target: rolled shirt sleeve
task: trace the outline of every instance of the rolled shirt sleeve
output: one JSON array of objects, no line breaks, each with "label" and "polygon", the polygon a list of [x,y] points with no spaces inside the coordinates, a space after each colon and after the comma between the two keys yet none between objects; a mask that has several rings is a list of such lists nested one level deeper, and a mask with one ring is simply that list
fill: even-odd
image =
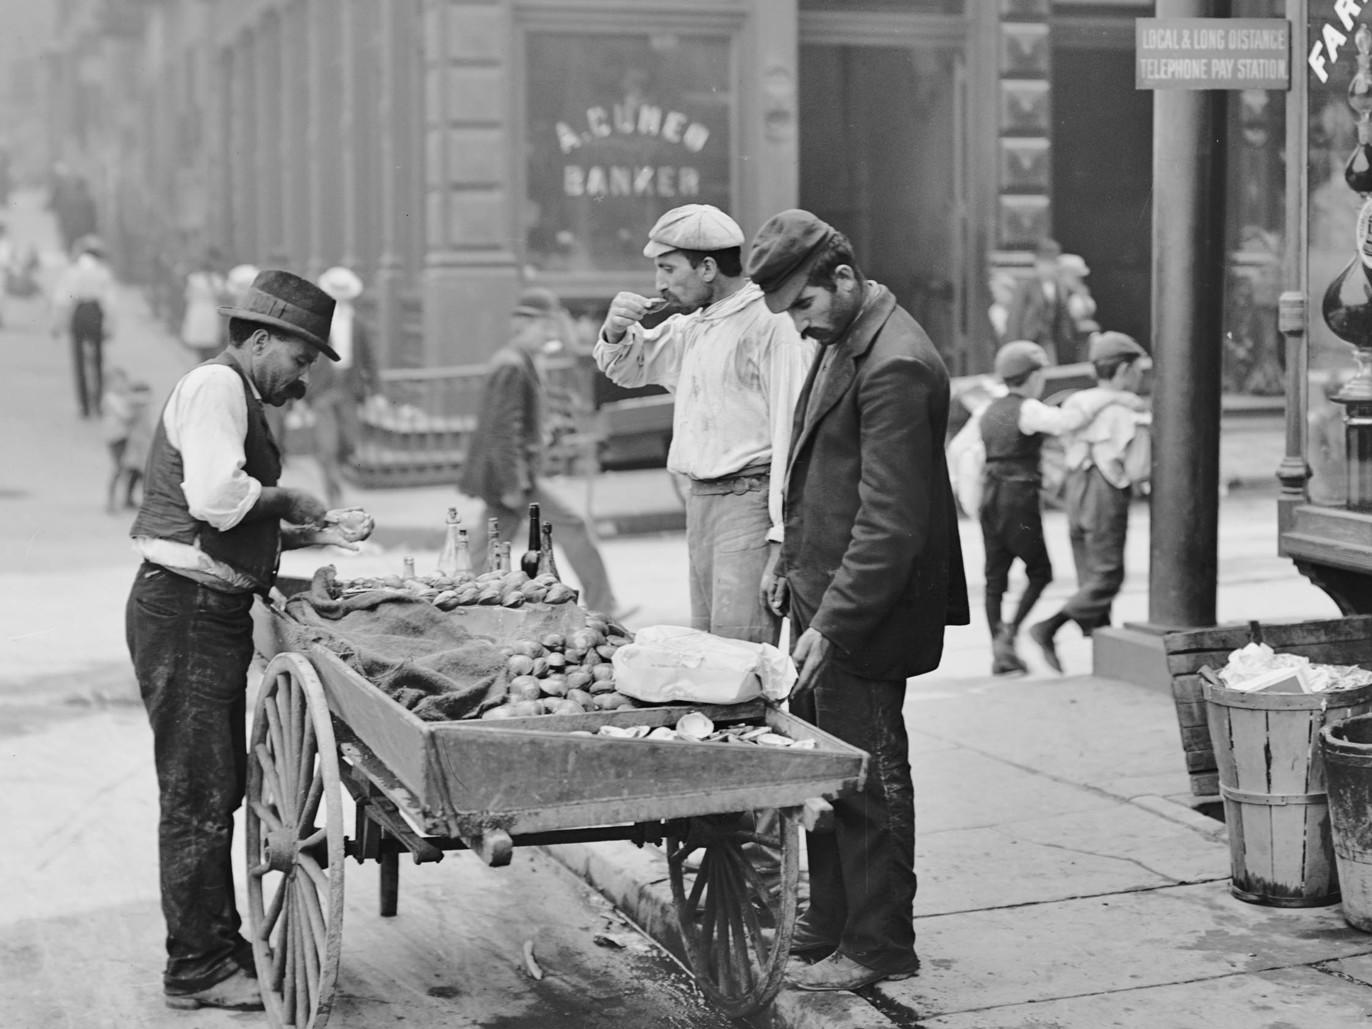
[{"label": "rolled shirt sleeve", "polygon": [[656,384],[674,392],[679,378],[683,350],[686,344],[686,328],[696,315],[674,315],[650,330],[632,324],[618,343],[611,343],[604,337],[603,330],[594,347],[593,356],[601,372],[618,385],[629,388]]},{"label": "rolled shirt sleeve", "polygon": [[244,471],[246,460],[244,445],[248,424],[247,406],[240,378],[230,367],[211,364],[192,369],[177,385],[167,403],[163,417],[169,443],[181,454],[184,478],[181,485],[191,515],[222,532],[239,524],[259,499],[263,485]]}]

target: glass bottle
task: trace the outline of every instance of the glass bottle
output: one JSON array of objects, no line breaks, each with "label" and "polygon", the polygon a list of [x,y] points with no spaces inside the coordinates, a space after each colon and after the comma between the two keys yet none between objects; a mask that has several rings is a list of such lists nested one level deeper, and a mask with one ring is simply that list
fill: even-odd
[{"label": "glass bottle", "polygon": [[414,558],[408,555],[403,558],[402,567],[402,579],[408,580],[416,578],[416,571]]},{"label": "glass bottle", "polygon": [[552,538],[552,526],[546,521],[541,525],[542,539],[542,546],[540,550],[539,562],[537,570],[538,574],[549,574],[561,581],[554,554]]},{"label": "glass bottle", "polygon": [[498,519],[494,517],[488,518],[487,545],[485,560],[485,571],[494,571],[498,569],[500,544]]},{"label": "glass bottle", "polygon": [[541,545],[541,526],[540,507],[538,503],[530,503],[529,508],[529,519],[528,548],[521,557],[521,569],[530,578],[534,578],[539,572]]},{"label": "glass bottle", "polygon": [[512,570],[511,558],[512,546],[509,541],[504,541],[499,544],[498,562],[499,570],[502,574],[506,574]]},{"label": "glass bottle", "polygon": [[438,574],[450,579],[455,579],[457,572],[457,548],[460,517],[455,507],[449,507],[447,514],[444,542],[438,556],[437,567]]},{"label": "glass bottle", "polygon": [[468,534],[467,529],[457,528],[454,581],[462,582],[471,580],[474,576],[470,553]]}]

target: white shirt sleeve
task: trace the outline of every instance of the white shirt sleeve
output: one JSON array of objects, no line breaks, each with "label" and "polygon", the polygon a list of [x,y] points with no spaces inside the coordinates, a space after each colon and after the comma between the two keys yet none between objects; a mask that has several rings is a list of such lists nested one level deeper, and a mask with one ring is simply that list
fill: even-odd
[{"label": "white shirt sleeve", "polygon": [[768,496],[768,504],[771,527],[766,538],[771,542],[781,542],[784,537],[783,500],[793,424],[799,396],[818,349],[818,344],[800,337],[788,315],[775,320],[769,345],[769,367],[763,383],[767,396],[772,439]]},{"label": "white shirt sleeve", "polygon": [[241,522],[261,494],[262,484],[244,471],[246,460],[244,447],[248,426],[248,411],[241,380],[232,368],[211,364],[195,368],[180,380],[169,398],[163,417],[169,443],[182,455],[184,479],[181,485],[191,515],[224,532]]},{"label": "white shirt sleeve", "polygon": [[593,355],[599,369],[616,384],[629,388],[650,385],[660,385],[674,392],[679,378],[683,350],[685,345],[685,329],[692,316],[677,314],[648,331],[637,325],[631,325],[619,343],[610,343],[601,332],[594,347]]}]

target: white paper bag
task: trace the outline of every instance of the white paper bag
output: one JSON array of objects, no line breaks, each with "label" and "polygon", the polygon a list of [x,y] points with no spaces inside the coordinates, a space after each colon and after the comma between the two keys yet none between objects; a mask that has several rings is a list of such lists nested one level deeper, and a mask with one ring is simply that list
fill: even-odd
[{"label": "white paper bag", "polygon": [[725,638],[687,627],[660,625],[637,630],[634,642],[618,649],[613,656],[616,688],[623,694],[648,702],[682,701],[725,705],[745,702],[763,696],[775,701],[787,697],[798,676],[791,658],[773,646]]}]

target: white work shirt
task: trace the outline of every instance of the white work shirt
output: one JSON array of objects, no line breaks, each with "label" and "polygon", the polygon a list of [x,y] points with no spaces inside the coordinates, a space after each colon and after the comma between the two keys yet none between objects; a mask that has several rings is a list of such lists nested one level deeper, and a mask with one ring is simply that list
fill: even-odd
[{"label": "white work shirt", "polygon": [[727,477],[763,464],[770,467],[768,504],[771,524],[767,539],[778,543],[782,538],[782,495],[795,407],[818,345],[799,336],[789,316],[769,311],[760,288],[750,281],[735,293],[699,311],[673,316],[649,331],[633,324],[619,343],[609,343],[602,334],[593,351],[598,367],[613,381],[625,388],[660,384],[675,395],[672,441],[667,460],[669,470],[701,481]]},{"label": "white work shirt", "polygon": [[1097,412],[1109,403],[1117,402],[1110,398],[1101,403],[1056,407],[1027,396],[1020,407],[1018,422],[1019,431],[1025,435],[1040,434],[1058,436],[1080,428],[1090,422]]},{"label": "white work shirt", "polygon": [[1133,485],[1125,471],[1124,455],[1139,426],[1148,424],[1150,420],[1146,413],[1137,411],[1134,406],[1138,402],[1135,394],[1106,387],[1097,387],[1075,393],[1064,402],[1063,411],[1083,411],[1089,414],[1082,427],[1063,434],[1065,465],[1070,471],[1096,466],[1107,481],[1120,490]]},{"label": "white work shirt", "polygon": [[[184,478],[181,484],[190,515],[224,532],[239,524],[257,502],[263,485],[244,471],[246,460],[244,445],[248,428],[248,411],[240,377],[232,367],[210,363],[193,368],[175,386],[161,416],[169,444],[181,454]],[[238,588],[252,588],[252,582],[191,544],[149,537],[137,537],[133,546],[145,559],[169,568],[193,573],[192,578],[212,578]]]}]

